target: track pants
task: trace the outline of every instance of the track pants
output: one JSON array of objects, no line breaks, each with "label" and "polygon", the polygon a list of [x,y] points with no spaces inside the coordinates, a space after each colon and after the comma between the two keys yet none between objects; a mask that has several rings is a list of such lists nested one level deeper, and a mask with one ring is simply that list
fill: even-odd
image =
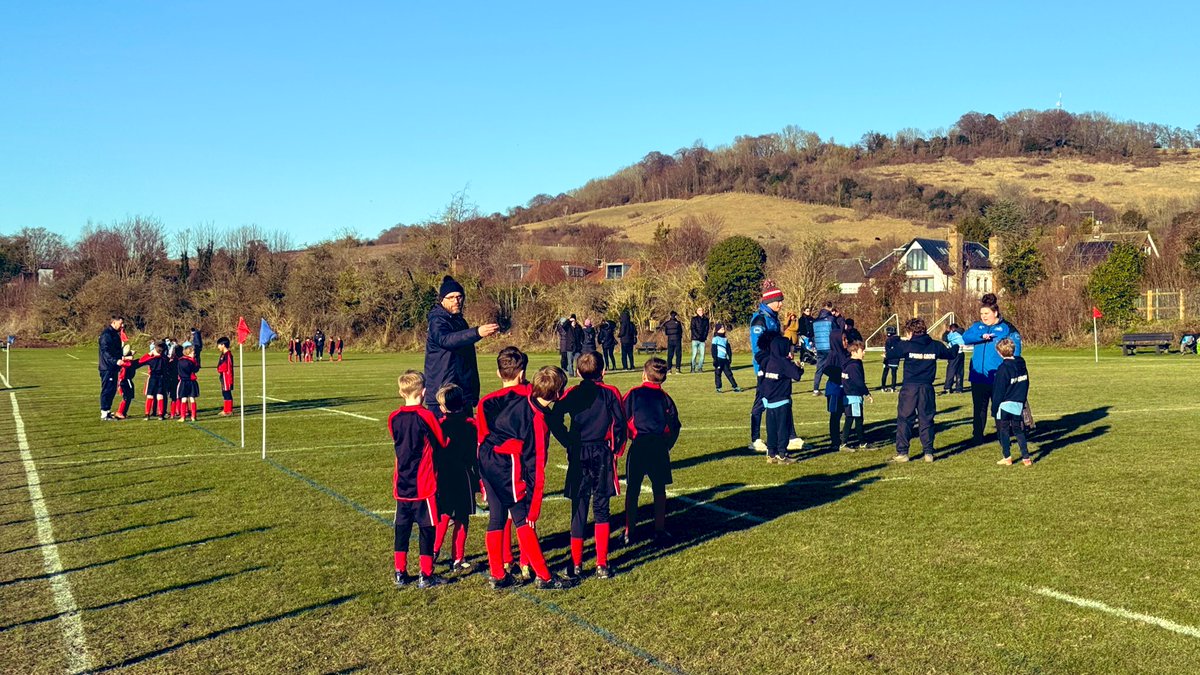
[{"label": "track pants", "polygon": [[898,454],[908,454],[912,437],[912,429],[914,421],[918,427],[921,444],[924,454],[932,454],[934,446],[934,419],[936,412],[936,394],[932,384],[905,384],[899,389],[896,440]]}]

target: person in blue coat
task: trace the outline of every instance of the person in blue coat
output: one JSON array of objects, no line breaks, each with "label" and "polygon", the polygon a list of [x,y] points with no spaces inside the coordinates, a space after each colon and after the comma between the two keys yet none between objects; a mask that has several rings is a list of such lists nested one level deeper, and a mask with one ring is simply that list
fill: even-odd
[{"label": "person in blue coat", "polygon": [[462,285],[448,274],[443,280],[438,292],[439,304],[432,309],[428,316],[428,328],[424,364],[424,374],[426,387],[425,404],[431,411],[440,412],[440,407],[436,397],[437,392],[444,384],[456,384],[462,389],[465,407],[472,408],[479,402],[480,382],[476,357],[475,344],[482,339],[498,332],[500,326],[494,322],[471,329],[462,314],[465,303],[465,293]]},{"label": "person in blue coat", "polygon": [[813,396],[821,395],[820,383],[830,354],[830,335],[833,330],[836,312],[831,301],[826,301],[813,322],[813,339],[817,355],[817,365],[813,380]]},{"label": "person in blue coat", "polygon": [[973,409],[973,440],[976,445],[983,442],[986,423],[990,413],[995,373],[1004,359],[996,350],[996,345],[1001,339],[1008,338],[1014,342],[1014,356],[1021,356],[1021,337],[1016,327],[1002,318],[995,293],[986,293],[980,300],[980,320],[971,325],[962,336],[963,345],[974,345],[969,374],[971,386]]}]

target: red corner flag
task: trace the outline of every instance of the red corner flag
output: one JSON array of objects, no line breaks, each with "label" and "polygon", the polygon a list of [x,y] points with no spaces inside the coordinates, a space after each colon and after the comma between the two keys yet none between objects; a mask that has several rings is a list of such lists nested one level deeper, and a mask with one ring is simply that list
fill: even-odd
[{"label": "red corner flag", "polygon": [[238,344],[242,344],[247,340],[251,333],[251,331],[244,319],[244,317],[239,317],[239,320],[237,328],[237,340]]},{"label": "red corner flag", "polygon": [[1092,310],[1093,318],[1096,319],[1103,317],[1103,313],[1097,307],[1093,306]]}]

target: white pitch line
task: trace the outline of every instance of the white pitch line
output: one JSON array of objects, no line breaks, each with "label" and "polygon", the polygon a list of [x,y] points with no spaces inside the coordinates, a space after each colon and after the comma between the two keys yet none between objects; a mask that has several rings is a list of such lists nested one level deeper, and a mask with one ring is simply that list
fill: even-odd
[{"label": "white pitch line", "polygon": [[72,592],[70,582],[65,575],[55,540],[49,513],[41,491],[40,481],[27,439],[15,392],[10,392],[18,446],[26,474],[27,484],[44,561],[44,567],[49,578],[54,601],[60,616],[66,652],[68,672],[75,673],[90,671],[92,667],[79,609]]},{"label": "white pitch line", "polygon": [[1151,624],[1170,631],[1196,638],[1200,638],[1200,628],[1176,623],[1166,619],[1150,615],[1133,612],[1122,608],[1111,606],[1101,602],[1074,596],[1044,587],[1029,589],[1035,593],[1086,608],[1093,609],[1124,618]]},{"label": "white pitch line", "polygon": [[76,360],[80,360],[79,357],[75,356],[71,354],[67,353],[66,356],[68,356],[68,357]]},{"label": "white pitch line", "polygon": [[[352,417],[369,421],[377,422],[381,421],[380,419],[355,413],[323,407],[319,407],[318,410],[340,414]],[[266,399],[273,401],[284,403],[289,403],[290,401],[273,397],[267,396]]]}]

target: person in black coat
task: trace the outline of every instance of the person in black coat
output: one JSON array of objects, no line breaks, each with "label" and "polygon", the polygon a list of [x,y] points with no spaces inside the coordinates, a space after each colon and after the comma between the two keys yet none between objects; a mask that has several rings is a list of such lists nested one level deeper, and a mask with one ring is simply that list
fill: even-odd
[{"label": "person in black coat", "polygon": [[710,326],[710,322],[703,307],[697,307],[695,316],[691,318],[689,329],[692,345],[690,372],[703,372],[705,350]]},{"label": "person in black coat", "polygon": [[559,338],[560,366],[570,376],[575,376],[575,361],[581,352],[583,343],[583,331],[575,314],[571,314],[569,318],[561,322],[557,328]]},{"label": "person in black coat", "polygon": [[617,365],[614,352],[616,344],[616,326],[610,319],[606,318],[601,321],[598,330],[598,339],[603,355],[604,367],[606,371],[616,371]]},{"label": "person in black coat", "polygon": [[314,334],[315,354],[316,361],[322,361],[325,351],[326,337],[321,329],[317,329]]},{"label": "person in black coat", "polygon": [[1010,435],[1016,436],[1021,454],[1023,466],[1032,466],[1032,460],[1028,451],[1023,415],[1028,401],[1029,379],[1027,366],[1023,358],[1015,355],[1015,342],[1009,338],[1002,338],[994,347],[1003,360],[995,372],[991,408],[991,414],[996,421],[997,435],[1001,447],[1003,458],[997,462],[1001,465],[1012,465],[1010,453]]},{"label": "person in black coat", "polygon": [[805,307],[799,320],[799,325],[798,334],[806,336],[811,340],[814,338],[812,307]]},{"label": "person in black coat", "polygon": [[115,419],[111,414],[111,407],[118,388],[118,382],[123,352],[121,334],[123,327],[123,317],[113,314],[109,324],[102,332],[99,338],[98,368],[101,382],[100,405],[100,419],[105,420],[111,420]]},{"label": "person in black coat", "polygon": [[462,313],[465,302],[464,288],[452,276],[445,276],[439,290],[439,304],[432,309],[428,316],[428,328],[424,364],[424,375],[426,382],[425,406],[434,412],[439,414],[440,408],[435,395],[444,384],[456,384],[462,389],[465,405],[472,409],[479,401],[480,383],[476,358],[475,343],[498,332],[499,324],[489,323],[471,329]]},{"label": "person in black coat", "polygon": [[203,347],[203,343],[201,331],[196,327],[191,328],[191,341],[194,352],[193,357],[198,367],[200,367],[201,361],[201,354]]},{"label": "person in black coat", "polygon": [[580,351],[581,354],[594,352],[598,351],[597,347],[598,337],[597,331],[590,319],[585,319],[582,331],[582,345]]},{"label": "person in black coat", "polygon": [[672,362],[676,373],[681,374],[681,364],[682,342],[684,330],[683,324],[678,320],[676,311],[671,311],[668,320],[663,323],[661,328],[667,341],[667,360],[668,368],[672,367]]},{"label": "person in black coat", "polygon": [[634,356],[638,337],[638,329],[636,324],[632,321],[628,310],[621,311],[618,336],[621,345],[622,357],[622,369],[631,370],[635,368],[635,360]]},{"label": "person in black coat", "polygon": [[913,421],[918,421],[920,439],[926,462],[934,462],[934,419],[936,412],[936,397],[933,385],[937,370],[937,360],[949,360],[957,351],[957,347],[950,348],[928,335],[926,323],[921,318],[912,318],[904,325],[909,337],[900,341],[886,354],[885,359],[904,360],[904,370],[898,402],[896,439],[898,452],[892,461],[908,462]]}]

